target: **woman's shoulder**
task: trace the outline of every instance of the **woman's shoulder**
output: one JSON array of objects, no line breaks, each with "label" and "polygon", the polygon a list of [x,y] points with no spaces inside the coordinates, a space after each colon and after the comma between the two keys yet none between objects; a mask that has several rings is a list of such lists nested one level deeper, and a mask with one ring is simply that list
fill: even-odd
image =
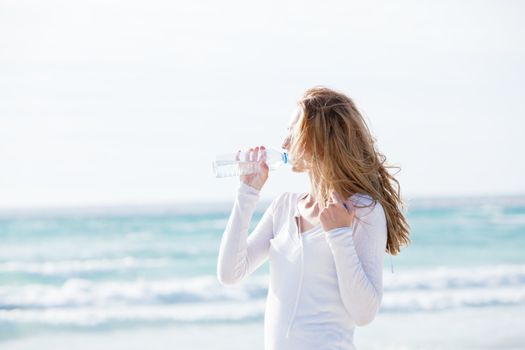
[{"label": "woman's shoulder", "polygon": [[271,206],[272,204],[273,211],[276,215],[279,214],[284,218],[286,218],[294,214],[296,210],[296,205],[298,197],[305,193],[298,192],[284,191],[275,196],[273,200]]},{"label": "woman's shoulder", "polygon": [[356,193],[351,196],[347,199],[351,200],[354,205],[357,205],[362,206],[364,205],[368,206],[372,205],[377,202],[370,195],[363,193]]},{"label": "woman's shoulder", "polygon": [[274,207],[274,209],[279,209],[277,208],[285,206],[289,206],[291,205],[291,201],[297,193],[287,191],[279,193],[277,196],[274,197],[272,204]]},{"label": "woman's shoulder", "polygon": [[361,193],[357,193],[349,197],[353,204],[354,205],[356,217],[357,217],[362,219],[366,217],[370,220],[380,220],[380,221],[385,219],[385,214],[384,209],[381,203],[377,200],[373,199],[373,197],[367,194]]}]

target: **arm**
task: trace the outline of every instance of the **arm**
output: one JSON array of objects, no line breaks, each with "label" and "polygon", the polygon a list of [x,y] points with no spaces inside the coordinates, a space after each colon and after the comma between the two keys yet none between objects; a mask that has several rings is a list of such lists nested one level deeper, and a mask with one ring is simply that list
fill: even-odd
[{"label": "arm", "polygon": [[339,227],[326,232],[327,240],[334,257],[340,294],[344,305],[357,326],[363,326],[370,323],[375,317],[379,309],[381,303],[383,292],[382,274],[383,270],[383,261],[387,239],[387,230],[385,214],[381,205],[376,203],[374,209],[368,214],[360,218],[356,224],[349,227]]},{"label": "arm", "polygon": [[238,186],[235,202],[227,225],[222,237],[218,257],[217,272],[217,276],[221,284],[234,284],[239,282],[259,267],[268,258],[269,242],[273,235],[273,214],[275,199],[266,210],[256,227],[250,235],[248,235],[248,230],[252,216],[259,198],[260,191],[242,182]]}]

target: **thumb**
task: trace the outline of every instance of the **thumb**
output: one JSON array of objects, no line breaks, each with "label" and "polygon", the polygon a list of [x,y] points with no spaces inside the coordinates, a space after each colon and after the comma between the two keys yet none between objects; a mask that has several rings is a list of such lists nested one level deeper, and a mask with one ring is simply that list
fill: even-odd
[{"label": "thumb", "polygon": [[260,168],[266,170],[264,171],[269,170],[269,168],[267,164],[264,159],[260,159],[258,163]]}]

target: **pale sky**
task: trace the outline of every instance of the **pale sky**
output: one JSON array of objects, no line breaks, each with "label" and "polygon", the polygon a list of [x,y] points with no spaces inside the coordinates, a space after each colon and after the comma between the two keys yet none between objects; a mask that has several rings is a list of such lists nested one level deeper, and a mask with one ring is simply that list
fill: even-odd
[{"label": "pale sky", "polygon": [[[0,1],[0,207],[63,206],[233,200],[239,178],[215,179],[210,165],[215,155],[259,145],[279,149],[296,102],[304,90],[317,84],[333,88],[351,96],[363,114],[389,163],[402,166],[398,176],[403,197],[525,194],[524,174],[525,126],[525,47],[524,2],[518,1],[188,1]],[[270,172],[270,177],[260,195],[269,200],[283,191],[308,191],[307,176],[280,169]]]}]

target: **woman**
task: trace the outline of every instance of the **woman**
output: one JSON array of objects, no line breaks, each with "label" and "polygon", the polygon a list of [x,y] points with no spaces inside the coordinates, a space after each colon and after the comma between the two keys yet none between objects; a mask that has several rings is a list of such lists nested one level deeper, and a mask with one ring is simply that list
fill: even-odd
[{"label": "woman", "polygon": [[[382,275],[384,252],[397,255],[401,246],[410,244],[408,225],[403,214],[398,181],[386,171],[385,157],[374,148],[375,141],[352,100],[343,94],[324,87],[315,87],[304,92],[289,126],[289,134],[282,145],[289,153],[292,170],[296,172],[307,172],[310,182],[310,191],[302,193],[285,192],[275,198],[251,234],[248,229],[260,192],[268,177],[268,167],[265,161],[264,146],[249,149],[250,160],[259,162],[261,173],[241,176],[234,205],[220,244],[217,269],[218,280],[223,284],[235,284],[247,277],[269,258],[270,276],[264,322],[265,350],[354,349],[354,327],[367,325],[375,318],[382,300]],[[397,193],[394,189],[393,181],[397,184]]]}]

